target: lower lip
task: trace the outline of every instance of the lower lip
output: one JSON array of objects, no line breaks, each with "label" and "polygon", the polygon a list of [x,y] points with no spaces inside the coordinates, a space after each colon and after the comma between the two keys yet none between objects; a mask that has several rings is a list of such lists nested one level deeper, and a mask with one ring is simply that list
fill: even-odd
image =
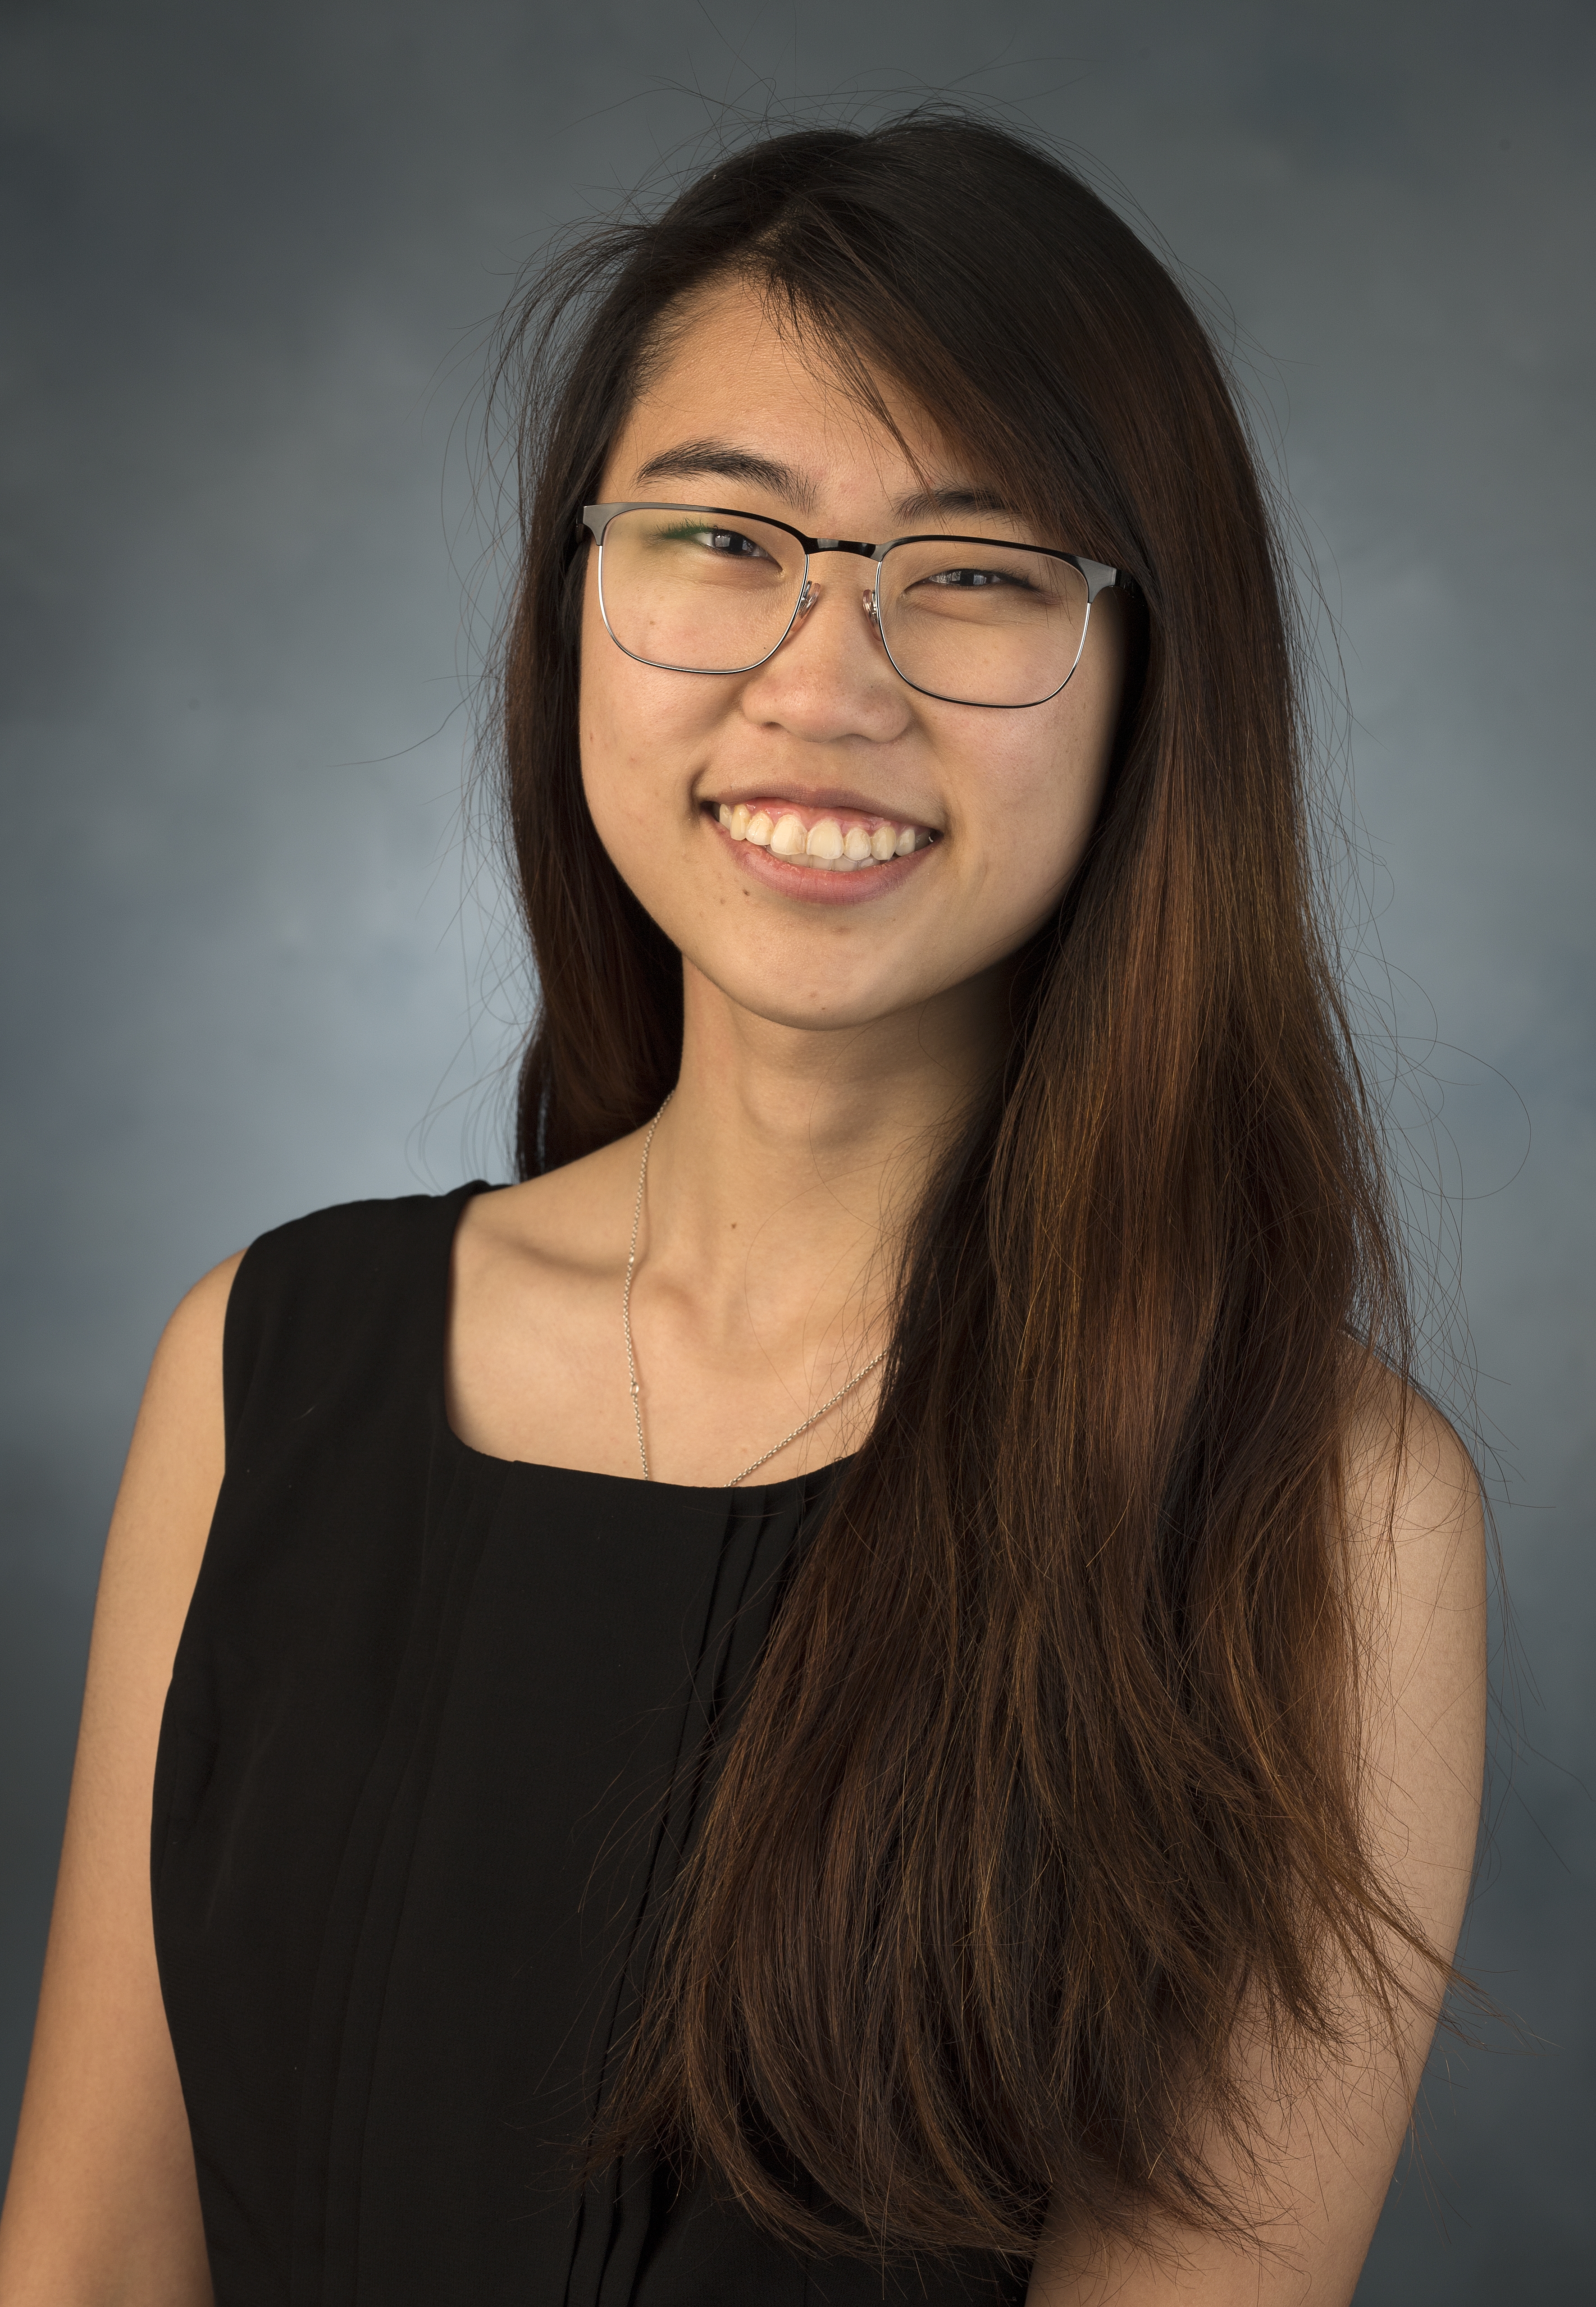
[{"label": "lower lip", "polygon": [[755,879],[787,896],[822,906],[851,906],[867,903],[897,889],[936,852],[937,842],[906,855],[849,872],[828,871],[823,868],[797,865],[774,854],[759,844],[735,840],[716,819],[706,814],[705,822],[737,863]]}]

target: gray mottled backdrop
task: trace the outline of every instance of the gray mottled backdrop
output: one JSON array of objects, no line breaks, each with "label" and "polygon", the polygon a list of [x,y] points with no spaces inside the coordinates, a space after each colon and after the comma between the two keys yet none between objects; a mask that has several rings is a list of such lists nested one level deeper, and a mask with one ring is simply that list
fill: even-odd
[{"label": "gray mottled backdrop", "polygon": [[1596,18],[1588,4],[1251,5],[718,0],[90,5],[12,0],[4,16],[4,583],[5,1307],[0,1598],[0,2130],[20,2087],[62,1814],[98,1552],[148,1354],[169,1307],[202,1270],[265,1227],[314,1205],[505,1171],[495,1082],[524,994],[493,873],[461,838],[463,596],[475,556],[459,426],[508,277],[553,224],[589,213],[723,124],[840,96],[865,113],[930,91],[981,97],[1077,147],[1206,296],[1278,440],[1345,660],[1361,984],[1401,1026],[1395,1080],[1419,1221],[1451,1286],[1459,1256],[1515,1622],[1500,1669],[1492,1832],[1467,1949],[1523,2031],[1435,2060],[1417,2162],[1401,2172],[1360,2301],[1556,2303],[1588,2296],[1592,2086],[1591,1393],[1591,506]]}]

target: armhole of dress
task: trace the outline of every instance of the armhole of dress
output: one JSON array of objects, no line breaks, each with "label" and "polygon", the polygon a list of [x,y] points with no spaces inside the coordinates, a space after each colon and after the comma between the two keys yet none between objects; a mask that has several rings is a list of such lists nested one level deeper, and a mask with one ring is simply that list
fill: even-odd
[{"label": "armhole of dress", "polygon": [[231,1456],[259,1346],[258,1324],[253,1323],[262,1238],[257,1238],[245,1251],[232,1279],[224,1316],[222,1359],[224,1426],[227,1452]]}]

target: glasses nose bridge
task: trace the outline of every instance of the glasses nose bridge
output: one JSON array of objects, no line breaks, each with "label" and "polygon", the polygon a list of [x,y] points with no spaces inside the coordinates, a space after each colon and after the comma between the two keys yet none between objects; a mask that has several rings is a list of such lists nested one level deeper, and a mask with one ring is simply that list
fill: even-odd
[{"label": "glasses nose bridge", "polygon": [[794,613],[794,621],[802,618],[813,604],[810,564],[814,557],[823,553],[845,553],[876,563],[875,581],[862,598],[866,614],[875,616],[880,571],[880,552],[876,543],[832,537],[806,537],[800,540],[803,545],[805,558],[800,594]]}]

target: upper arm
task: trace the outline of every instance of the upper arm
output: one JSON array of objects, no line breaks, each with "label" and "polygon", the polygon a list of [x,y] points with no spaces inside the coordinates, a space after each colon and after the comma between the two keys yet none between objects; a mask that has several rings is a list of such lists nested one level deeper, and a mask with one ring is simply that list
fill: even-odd
[{"label": "upper arm", "polygon": [[[1420,1935],[1443,1957],[1454,1950],[1472,1877],[1481,1787],[1486,1713],[1486,1581],[1483,1507],[1473,1464],[1448,1423],[1417,1397],[1408,1395],[1403,1447],[1396,1447],[1396,1404],[1389,1389],[1370,1400],[1355,1436],[1347,1484],[1357,1555],[1365,1815],[1371,1854]],[[1248,2206],[1257,2244],[1247,2248],[1198,2231],[1159,2231],[1142,2250],[1049,2237],[1032,2278],[1029,2307],[1343,2307],[1351,2300],[1402,2144],[1443,1993],[1434,1965],[1397,1945],[1389,1952],[1406,1996],[1394,2033],[1347,1988],[1347,2045],[1288,2088],[1280,2083],[1263,2039],[1237,2045],[1258,2162],[1246,2170],[1224,2139],[1201,2141],[1217,2179]]]},{"label": "upper arm", "polygon": [[114,2301],[121,2307],[205,2307],[210,2297],[190,2141],[156,1970],[150,1897],[150,1796],[160,1720],[177,1644],[208,1535],[224,1465],[220,1343],[236,1257],[212,1271],[185,1299],[169,1322],[153,1361],[111,1523],[97,1597],[83,1709],[33,2049],[0,2238],[0,2294],[8,2307],[61,2307]]}]

